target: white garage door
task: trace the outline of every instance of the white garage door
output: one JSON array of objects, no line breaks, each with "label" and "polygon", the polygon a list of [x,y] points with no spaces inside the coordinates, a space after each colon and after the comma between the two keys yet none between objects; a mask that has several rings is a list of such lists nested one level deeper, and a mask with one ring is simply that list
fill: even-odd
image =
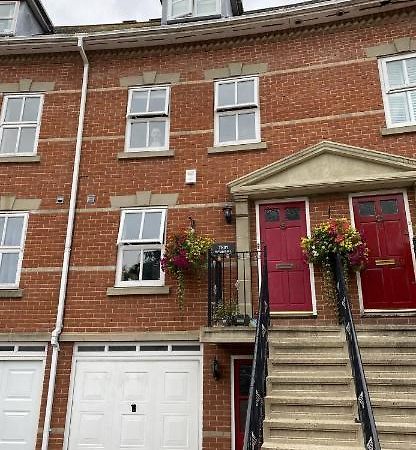
[{"label": "white garage door", "polygon": [[117,359],[108,357],[104,359],[87,360],[82,359],[76,360],[72,408],[69,429],[69,450],[92,449],[115,450],[119,449],[140,450],[195,450],[199,449],[200,403],[200,360],[153,359],[141,360]]},{"label": "white garage door", "polygon": [[41,393],[43,376],[43,361],[9,360],[11,361],[0,361],[0,450],[33,450],[35,447],[38,425]]}]

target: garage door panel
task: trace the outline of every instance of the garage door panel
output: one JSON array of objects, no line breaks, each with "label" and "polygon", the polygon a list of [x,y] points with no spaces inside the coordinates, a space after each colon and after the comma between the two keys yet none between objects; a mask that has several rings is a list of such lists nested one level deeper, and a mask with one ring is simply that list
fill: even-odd
[{"label": "garage door panel", "polygon": [[163,439],[161,448],[165,449],[178,448],[184,449],[188,449],[190,444],[189,437],[190,439],[190,423],[189,416],[181,416],[176,414],[174,415],[164,415],[162,419],[162,433]]},{"label": "garage door panel", "polygon": [[39,360],[32,361],[24,360],[4,360],[0,362],[0,450],[8,450],[12,449],[21,450],[34,450],[39,420],[40,399],[42,390],[43,368],[43,361]]},{"label": "garage door panel", "polygon": [[[179,361],[171,359],[157,360],[117,360],[109,357],[93,361],[77,360],[69,434],[68,450],[94,449],[113,450],[197,450],[199,446],[199,418],[200,410],[199,383],[199,361]],[[94,426],[86,424],[86,429],[79,428],[80,412],[101,413],[103,419]],[[88,380],[91,386],[87,388],[83,381]],[[105,389],[96,386],[104,381]],[[88,433],[92,433],[93,428],[95,432],[86,439]]]}]

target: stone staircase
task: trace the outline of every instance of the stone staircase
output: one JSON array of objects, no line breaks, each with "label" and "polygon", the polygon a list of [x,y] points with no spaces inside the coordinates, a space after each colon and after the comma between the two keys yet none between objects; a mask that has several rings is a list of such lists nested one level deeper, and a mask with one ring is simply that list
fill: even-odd
[{"label": "stone staircase", "polygon": [[356,404],[354,388],[344,334],[341,327],[300,327],[272,327],[269,332],[269,375],[267,381],[266,418],[264,425],[264,450],[364,450],[361,425],[356,422]]},{"label": "stone staircase", "polygon": [[363,362],[368,384],[382,450],[416,450],[416,327],[397,327],[391,326],[387,328],[373,327],[358,327],[357,331]]}]

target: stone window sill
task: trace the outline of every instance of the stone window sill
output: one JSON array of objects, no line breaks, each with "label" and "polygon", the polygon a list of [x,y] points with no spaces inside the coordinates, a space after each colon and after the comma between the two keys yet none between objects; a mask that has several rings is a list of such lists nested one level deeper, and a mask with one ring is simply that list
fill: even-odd
[{"label": "stone window sill", "polygon": [[236,145],[219,146],[211,147],[208,148],[208,154],[225,153],[241,151],[247,151],[252,150],[267,149],[267,143],[265,142],[260,142],[256,143],[251,143]]},{"label": "stone window sill", "polygon": [[416,125],[412,125],[410,126],[396,127],[386,128],[382,128],[380,133],[384,136],[399,134],[406,133],[416,132]]},{"label": "stone window sill", "polygon": [[0,298],[22,298],[23,296],[23,290],[21,289],[0,289]]},{"label": "stone window sill", "polygon": [[118,159],[131,159],[146,158],[167,157],[173,157],[174,155],[174,150],[163,150],[161,151],[153,151],[131,152],[122,152],[118,153],[117,158]]},{"label": "stone window sill", "polygon": [[139,286],[135,287],[111,287],[107,288],[107,296],[116,296],[137,295],[160,295],[169,294],[170,290],[170,286]]},{"label": "stone window sill", "polygon": [[34,155],[32,156],[0,156],[0,163],[31,163],[40,162],[40,156],[38,155]]}]

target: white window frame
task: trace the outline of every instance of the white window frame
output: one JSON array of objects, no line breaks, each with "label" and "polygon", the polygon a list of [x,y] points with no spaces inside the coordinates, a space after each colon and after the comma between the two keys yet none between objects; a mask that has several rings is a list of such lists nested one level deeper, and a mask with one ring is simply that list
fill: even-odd
[{"label": "white window frame", "polygon": [[[163,256],[165,247],[166,225],[166,218],[167,208],[138,208],[136,209],[125,209],[121,211],[120,226],[117,241],[118,250],[117,252],[116,281],[115,283],[116,287],[152,286],[163,286],[165,282],[165,276],[164,271],[160,268],[160,280],[144,280],[122,281],[122,256],[124,248],[141,250],[152,249],[161,251],[161,259]],[[161,223],[159,233],[159,237],[157,240],[151,239],[124,240],[123,241],[122,236],[126,215],[130,213],[151,213],[158,212],[162,213]],[[142,215],[141,229],[143,229],[143,225],[145,214]],[[143,265],[141,265],[141,274],[143,270]]]},{"label": "white window frame", "polygon": [[[2,139],[4,129],[11,128],[18,128],[18,136],[14,152],[0,153],[0,157],[21,156],[32,156],[37,154],[40,131],[44,100],[44,95],[36,93],[30,94],[23,93],[21,94],[15,94],[5,95],[3,101],[2,109],[0,117],[0,144]],[[14,98],[23,99],[29,98],[31,97],[40,98],[37,121],[33,121],[5,122],[7,107],[9,100]],[[33,127],[36,126],[36,129],[33,152],[17,152],[18,146],[20,139],[21,129],[28,127]]]},{"label": "white window frame", "polygon": [[[258,76],[251,76],[247,77],[243,77],[217,80],[215,83],[214,116],[214,146],[218,147],[225,146],[260,142],[261,138],[260,113],[259,94],[259,80]],[[219,120],[220,116],[231,115],[235,115],[255,112],[255,137],[252,139],[238,139],[238,125],[236,128],[236,135],[237,139],[233,141],[228,141],[220,142],[219,137]],[[248,103],[231,105],[218,105],[218,98],[219,86],[225,84],[230,84],[235,83],[235,89],[237,90],[238,82],[247,81],[251,80],[254,81],[254,100],[252,103]]]},{"label": "white window frame", "polygon": [[[416,92],[416,84],[407,84],[399,88],[390,88],[389,86],[387,70],[387,63],[400,60],[401,61],[412,58],[416,58],[416,52],[404,55],[399,55],[378,59],[379,69],[379,73],[381,82],[382,94],[384,108],[387,128],[395,128],[416,125],[416,113],[409,107],[409,111],[411,121],[398,123],[392,123],[389,105],[389,96],[390,94],[414,91]],[[405,75],[407,79],[406,73]]]},{"label": "white window frame", "polygon": [[15,7],[13,12],[13,16],[5,17],[0,17],[0,19],[12,20],[12,29],[4,31],[0,31],[0,36],[14,35],[16,31],[16,27],[19,8],[20,5],[20,1],[9,1],[7,2],[2,2],[2,4],[15,4]]},{"label": "white window frame", "polygon": [[[168,20],[171,20],[184,18],[201,17],[205,17],[205,16],[197,14],[198,4],[198,0],[188,0],[188,12],[184,14],[173,15],[172,11],[173,7],[173,0],[168,0]],[[208,15],[207,17],[219,15],[221,14],[222,0],[216,0],[216,11],[212,14]]]},{"label": "white window frame", "polygon": [[[23,217],[24,221],[23,222],[21,241],[19,246],[4,246],[0,245],[0,265],[3,253],[17,253],[17,249],[19,254],[16,275],[16,279],[15,283],[0,283],[0,289],[14,289],[19,287],[24,250],[27,231],[28,221],[28,212],[11,213],[5,212],[1,212],[0,217],[10,218],[11,217]],[[3,228],[3,233],[0,237],[0,242],[2,242],[6,232],[7,218],[5,224]]]},{"label": "white window frame", "polygon": [[[126,119],[126,129],[125,152],[132,152],[161,151],[170,149],[169,148],[170,118],[170,85],[153,85],[151,86],[136,87],[129,89],[128,101]],[[142,122],[147,123],[149,128],[149,120],[156,121],[165,122],[165,140],[164,138],[165,146],[153,147],[148,146],[144,147],[130,147],[131,132],[132,124]],[[160,89],[166,89],[166,97],[165,110],[156,112],[134,113],[130,113],[133,94],[136,92],[145,91],[162,90]],[[150,97],[149,95],[148,102]]]}]

